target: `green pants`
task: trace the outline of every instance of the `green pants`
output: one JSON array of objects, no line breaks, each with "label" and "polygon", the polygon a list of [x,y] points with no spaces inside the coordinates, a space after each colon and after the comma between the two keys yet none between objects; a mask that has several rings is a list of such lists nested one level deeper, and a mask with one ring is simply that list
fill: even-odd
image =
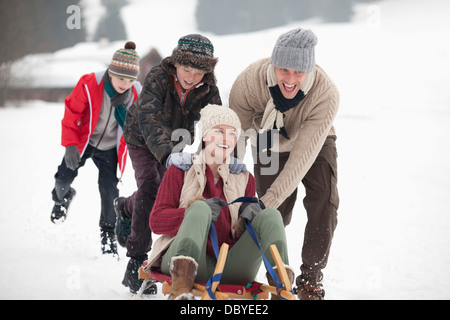
[{"label": "green pants", "polygon": [[[177,256],[186,256],[194,258],[197,262],[199,266],[195,282],[206,283],[213,274],[216,264],[216,259],[206,254],[206,248],[212,216],[210,207],[203,201],[196,201],[187,209],[185,217],[181,226],[175,239],[162,259],[161,272],[169,276],[169,262],[172,257]],[[248,232],[246,231],[229,251],[221,280],[222,284],[239,284],[244,285],[254,281],[262,263],[262,257],[261,253]],[[289,265],[288,256],[287,244],[283,222],[281,215],[276,209],[265,209],[258,214],[252,221],[252,225],[258,237],[261,248],[271,265],[276,266],[269,250],[270,245],[275,244],[285,265]]]}]

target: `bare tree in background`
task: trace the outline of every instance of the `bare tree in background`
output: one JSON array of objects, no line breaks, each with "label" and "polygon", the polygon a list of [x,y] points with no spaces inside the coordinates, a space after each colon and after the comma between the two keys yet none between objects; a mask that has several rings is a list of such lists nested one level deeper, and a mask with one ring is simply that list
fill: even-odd
[{"label": "bare tree in background", "polygon": [[126,0],[102,0],[102,5],[106,8],[106,12],[99,22],[97,30],[93,40],[98,41],[106,38],[110,41],[122,40],[126,40],[127,36],[126,29],[120,14],[121,8],[129,2]]},{"label": "bare tree in background", "polygon": [[10,67],[12,62],[29,54],[38,53],[53,52],[60,49],[72,46],[79,42],[85,41],[86,33],[81,23],[81,29],[69,29],[67,26],[67,20],[69,17],[67,10],[70,5],[79,5],[79,0],[0,0],[0,20],[2,24],[0,31],[0,65],[1,69],[0,78],[0,106],[6,95],[10,74]]}]

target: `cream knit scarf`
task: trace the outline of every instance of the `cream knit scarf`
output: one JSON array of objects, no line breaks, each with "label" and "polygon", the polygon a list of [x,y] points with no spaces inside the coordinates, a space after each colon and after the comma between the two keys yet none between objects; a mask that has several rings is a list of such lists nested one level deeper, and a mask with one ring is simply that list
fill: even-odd
[{"label": "cream knit scarf", "polygon": [[[278,129],[286,133],[285,137],[288,138],[287,134],[284,128],[284,113],[277,109],[272,95],[266,106],[261,125],[261,129],[265,130]],[[308,73],[303,83],[300,88],[300,91],[304,93],[302,99],[306,96],[314,83],[315,75],[314,71]],[[268,88],[278,86],[276,79],[274,67],[270,63],[267,70],[267,80]]]}]

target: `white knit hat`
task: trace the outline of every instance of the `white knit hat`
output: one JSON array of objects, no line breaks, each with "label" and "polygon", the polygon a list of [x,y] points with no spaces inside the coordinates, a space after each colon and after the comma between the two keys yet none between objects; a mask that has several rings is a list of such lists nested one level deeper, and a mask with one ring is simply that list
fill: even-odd
[{"label": "white knit hat", "polygon": [[227,125],[235,128],[239,135],[241,128],[241,124],[238,116],[233,110],[228,107],[218,105],[210,104],[205,107],[200,112],[201,116],[200,123],[201,123],[202,137],[204,137],[207,131],[218,125]]}]

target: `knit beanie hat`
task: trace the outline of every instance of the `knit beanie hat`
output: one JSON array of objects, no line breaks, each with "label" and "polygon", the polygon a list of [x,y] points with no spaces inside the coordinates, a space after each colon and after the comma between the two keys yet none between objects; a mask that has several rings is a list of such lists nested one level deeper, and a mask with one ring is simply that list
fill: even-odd
[{"label": "knit beanie hat", "polygon": [[213,45],[209,39],[199,34],[191,34],[182,37],[179,39],[177,47],[173,50],[172,57],[173,61],[180,64],[180,65],[187,66],[210,73],[213,71],[219,59],[214,58],[214,49]]},{"label": "knit beanie hat", "polygon": [[271,64],[276,67],[292,69],[304,72],[310,72],[314,70],[315,66],[315,47],[318,41],[316,35],[310,30],[306,30],[299,28],[285,33],[280,36],[277,41],[271,57]]},{"label": "knit beanie hat", "polygon": [[130,41],[125,44],[124,49],[117,50],[114,54],[111,62],[108,69],[110,76],[114,76],[129,79],[136,80],[138,76],[139,72],[139,64],[140,58],[136,51],[136,44]]},{"label": "knit beanie hat", "polygon": [[235,112],[231,109],[227,107],[213,104],[209,104],[201,110],[200,114],[201,114],[200,122],[201,122],[202,137],[204,137],[207,131],[218,125],[227,125],[235,128],[239,135],[241,128],[241,123],[239,118]]}]

